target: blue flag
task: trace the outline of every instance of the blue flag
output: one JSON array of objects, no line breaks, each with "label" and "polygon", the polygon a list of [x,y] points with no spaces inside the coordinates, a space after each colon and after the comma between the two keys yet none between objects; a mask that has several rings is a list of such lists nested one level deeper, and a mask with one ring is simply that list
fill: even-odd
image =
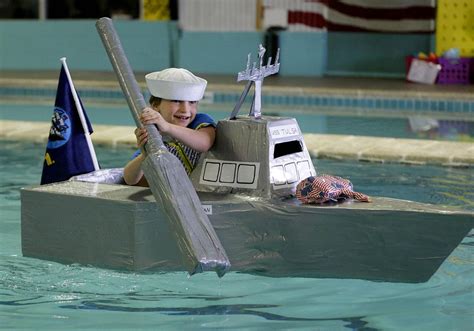
[{"label": "blue flag", "polygon": [[[94,162],[91,155],[95,155],[95,151],[91,150],[84,132],[72,92],[74,88],[70,86],[64,63],[63,65],[60,74],[51,128],[50,129],[43,167],[41,185],[45,184],[67,180],[73,176],[90,172],[95,170]],[[92,133],[92,127],[84,110],[83,112],[84,118],[90,133]],[[82,103],[79,98],[79,102],[83,111]]]}]

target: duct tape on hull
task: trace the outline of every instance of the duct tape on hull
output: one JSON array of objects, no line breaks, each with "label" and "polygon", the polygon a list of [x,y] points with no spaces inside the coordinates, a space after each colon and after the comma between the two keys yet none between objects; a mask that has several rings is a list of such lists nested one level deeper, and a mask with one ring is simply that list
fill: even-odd
[{"label": "duct tape on hull", "polygon": [[[200,193],[202,204],[232,263],[233,270],[275,277],[309,277],[352,278],[399,282],[426,282],[472,228],[474,223],[474,213],[447,209],[425,204],[386,198],[374,198],[372,205],[348,201],[341,204],[318,206],[301,205],[293,199],[283,200],[271,200],[235,195]],[[78,263],[116,269],[137,270],[185,270],[177,247],[163,214],[159,209],[149,189],[126,186],[73,181],[26,188],[21,191],[22,213],[21,221],[23,255],[66,263]]]}]

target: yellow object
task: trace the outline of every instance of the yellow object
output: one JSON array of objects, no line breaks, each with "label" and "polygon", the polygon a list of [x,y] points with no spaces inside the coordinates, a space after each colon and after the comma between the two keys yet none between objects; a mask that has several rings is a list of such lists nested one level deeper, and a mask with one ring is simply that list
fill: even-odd
[{"label": "yellow object", "polygon": [[443,53],[452,48],[459,48],[461,57],[474,57],[474,0],[437,0],[437,7],[436,32],[436,54],[440,57]]},{"label": "yellow object", "polygon": [[170,15],[169,0],[143,0],[143,8],[144,20],[170,20]]},{"label": "yellow object", "polygon": [[426,59],[428,58],[426,54],[422,52],[419,52],[418,55],[418,59]]},{"label": "yellow object", "polygon": [[47,154],[46,152],[45,156],[45,160],[48,166],[49,166],[55,163],[55,161],[51,159],[51,157],[48,152]]}]

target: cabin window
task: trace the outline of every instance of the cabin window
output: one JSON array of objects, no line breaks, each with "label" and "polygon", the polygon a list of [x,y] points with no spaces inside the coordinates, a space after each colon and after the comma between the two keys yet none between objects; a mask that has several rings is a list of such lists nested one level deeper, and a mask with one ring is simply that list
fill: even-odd
[{"label": "cabin window", "polygon": [[281,185],[286,184],[286,178],[284,170],[282,165],[278,165],[271,168],[271,171],[274,185]]},{"label": "cabin window", "polygon": [[225,161],[212,159],[205,159],[204,164],[199,183],[205,185],[229,187],[252,189],[256,189],[257,185],[260,165],[258,162],[243,162]]},{"label": "cabin window", "polygon": [[309,177],[313,175],[312,172],[310,165],[308,161],[299,161],[297,164],[297,169],[301,180],[302,179]]},{"label": "cabin window", "polygon": [[251,164],[239,164],[238,168],[237,177],[237,183],[242,184],[250,184],[254,183],[256,176],[256,166]]},{"label": "cabin window", "polygon": [[234,183],[235,179],[236,168],[236,164],[228,163],[222,163],[222,170],[220,176],[220,182],[223,183]]},{"label": "cabin window", "polygon": [[288,183],[289,184],[296,182],[299,179],[297,170],[296,165],[295,163],[289,163],[284,166],[285,170],[285,176]]},{"label": "cabin window", "polygon": [[274,149],[274,153],[273,158],[276,159],[276,158],[296,153],[304,151],[301,142],[298,140],[292,140],[294,141],[289,141],[275,144]]},{"label": "cabin window", "polygon": [[203,177],[204,181],[217,182],[220,168],[220,163],[214,162],[207,162],[205,165]]}]

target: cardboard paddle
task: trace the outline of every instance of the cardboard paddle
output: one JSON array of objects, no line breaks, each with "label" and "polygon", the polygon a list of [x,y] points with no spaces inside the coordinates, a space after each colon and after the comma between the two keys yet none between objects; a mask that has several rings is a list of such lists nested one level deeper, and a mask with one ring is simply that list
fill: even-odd
[{"label": "cardboard paddle", "polygon": [[[221,278],[230,267],[230,263],[224,249],[203,209],[197,194],[182,165],[178,159],[168,151],[155,125],[146,125],[149,139],[145,147],[146,157],[142,165],[143,170],[157,203],[167,217],[171,229],[175,236],[187,270],[191,275],[195,273],[214,270]],[[142,127],[139,117],[140,113],[146,106],[143,96],[123,50],[121,43],[110,18],[104,17],[97,21],[96,27],[106,50],[137,126]]]}]

